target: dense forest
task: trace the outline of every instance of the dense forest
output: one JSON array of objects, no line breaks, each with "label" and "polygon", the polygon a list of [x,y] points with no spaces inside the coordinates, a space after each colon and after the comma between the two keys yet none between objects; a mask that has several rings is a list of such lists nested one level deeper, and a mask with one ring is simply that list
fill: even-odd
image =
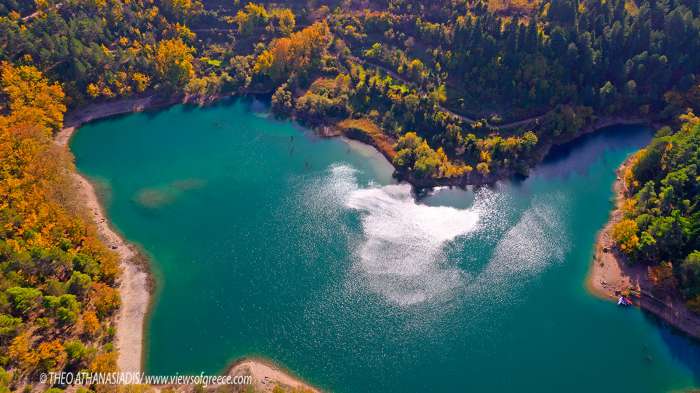
[{"label": "dense forest", "polygon": [[700,119],[691,113],[683,117],[683,123],[678,131],[673,132],[667,127],[660,130],[649,146],[635,155],[625,172],[624,179],[628,194],[624,206],[624,218],[613,227],[612,234],[619,248],[635,263],[644,263],[652,266],[650,276],[656,289],[667,292],[679,292],[691,310],[700,313],[700,172]]},{"label": "dense forest", "polygon": [[0,109],[3,113],[0,117],[0,203],[0,391],[5,392],[16,382],[35,377],[38,372],[65,370],[112,370],[116,368],[116,354],[113,350],[112,316],[120,302],[118,291],[114,288],[119,272],[118,260],[97,237],[92,223],[77,207],[70,173],[72,162],[68,152],[53,143],[53,133],[61,128],[65,109],[63,91],[58,84],[50,82],[34,67],[25,65],[15,67],[3,62],[0,66]]},{"label": "dense forest", "polygon": [[394,163],[398,175],[418,186],[486,183],[517,174],[527,174],[553,144],[568,141],[602,124],[626,121],[669,124],[637,159],[629,174],[630,208],[618,230],[620,244],[632,259],[656,265],[660,282],[679,288],[693,309],[700,311],[697,194],[698,124],[689,114],[681,125],[677,119],[689,109],[700,110],[700,3],[696,0],[433,0],[302,0],[250,2],[231,0],[0,0],[0,60],[2,64],[0,119],[0,387],[46,369],[108,369],[114,366],[111,317],[120,302],[114,287],[118,272],[115,257],[99,243],[92,228],[70,204],[70,154],[54,147],[51,139],[62,126],[64,112],[130,97],[178,98],[201,105],[226,95],[261,94],[270,96],[272,109],[278,117],[293,118],[328,135],[344,134],[373,144]]},{"label": "dense forest", "polygon": [[274,112],[335,134],[349,131],[341,124],[354,124],[351,135],[375,144],[393,161],[399,174],[416,185],[485,183],[515,174],[527,174],[552,144],[568,140],[607,121],[671,122],[688,109],[700,107],[700,84],[696,74],[700,64],[700,18],[697,0],[681,0],[433,1],[302,1],[266,2],[174,0],[43,0],[30,7],[18,0],[1,0],[0,5],[0,58],[15,64],[34,65],[63,86],[70,109],[91,102],[146,95],[184,95],[189,101],[204,102],[226,94],[271,93]]}]

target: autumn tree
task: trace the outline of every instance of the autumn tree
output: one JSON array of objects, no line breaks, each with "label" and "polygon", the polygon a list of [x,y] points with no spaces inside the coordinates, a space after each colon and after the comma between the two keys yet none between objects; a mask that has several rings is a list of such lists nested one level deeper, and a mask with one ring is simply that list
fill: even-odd
[{"label": "autumn tree", "polygon": [[185,86],[195,74],[193,63],[192,65],[194,49],[183,42],[180,38],[161,41],[158,45],[155,54],[155,67],[159,77],[171,88],[177,88]]},{"label": "autumn tree", "polygon": [[612,235],[613,239],[618,245],[623,252],[630,254],[634,253],[639,244],[638,229],[636,222],[629,219],[625,219],[615,224],[612,229]]},{"label": "autumn tree", "polygon": [[12,362],[20,369],[24,371],[29,371],[34,369],[38,364],[40,360],[39,355],[32,349],[32,337],[29,332],[25,332],[14,338],[9,346],[7,352]]},{"label": "autumn tree", "polygon": [[201,2],[196,0],[162,0],[161,3],[163,8],[166,13],[175,19],[181,21],[185,21],[203,10],[203,6]]},{"label": "autumn tree", "polygon": [[288,36],[293,33],[296,26],[296,20],[293,11],[287,8],[283,8],[281,9],[273,9],[271,13],[274,24],[274,28],[280,32],[284,36]]},{"label": "autumn tree", "polygon": [[268,77],[276,84],[286,79],[293,73],[303,77],[320,68],[322,58],[330,42],[331,37],[328,25],[324,22],[317,22],[312,25],[292,34],[288,37],[281,38],[274,41],[269,48],[259,55],[254,66],[254,72]]},{"label": "autumn tree", "polygon": [[[119,304],[118,292],[112,287],[119,273],[118,258],[97,239],[97,230],[83,219],[83,213],[76,214],[76,207],[67,207],[66,203],[74,199],[72,193],[75,188],[69,173],[73,168],[69,152],[53,143],[53,132],[63,127],[64,95],[59,85],[50,82],[33,66],[15,66],[3,62],[0,76],[2,104],[0,115],[0,232],[0,302],[0,362],[26,375],[38,370],[60,370],[66,363],[66,352],[62,342],[99,339],[101,321],[95,315],[83,314],[83,310],[98,309],[108,316]],[[79,336],[87,324],[92,334]],[[78,362],[75,367],[87,367],[86,363]]]},{"label": "autumn tree", "polygon": [[37,348],[39,364],[40,369],[47,371],[53,371],[60,370],[66,362],[67,355],[63,346],[59,340],[52,340],[52,341],[40,343]]},{"label": "autumn tree", "polygon": [[286,83],[281,85],[277,88],[272,96],[271,101],[271,109],[279,116],[287,116],[291,114],[294,108],[294,104],[292,94],[288,87]]},{"label": "autumn tree", "polygon": [[250,2],[242,9],[238,11],[234,19],[235,22],[238,26],[239,33],[246,35],[250,34],[256,30],[265,26],[266,26],[270,18],[270,15],[263,5]]},{"label": "autumn tree", "polygon": [[117,290],[103,283],[94,283],[92,289],[91,297],[93,301],[98,314],[102,317],[109,315],[120,306],[120,298]]},{"label": "autumn tree", "polygon": [[18,118],[35,119],[52,131],[56,132],[62,127],[63,119],[63,113],[67,110],[64,101],[64,94],[60,86],[56,83],[51,83],[35,68],[31,66],[22,66],[14,67],[6,63],[0,63],[0,93],[3,98],[0,102],[0,110],[4,102],[8,111]]}]

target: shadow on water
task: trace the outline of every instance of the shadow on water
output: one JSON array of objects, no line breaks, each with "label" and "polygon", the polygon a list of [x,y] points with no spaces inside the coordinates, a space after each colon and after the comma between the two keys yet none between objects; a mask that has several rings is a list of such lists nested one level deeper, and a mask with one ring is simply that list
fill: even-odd
[{"label": "shadow on water", "polygon": [[[271,99],[271,94],[250,94],[242,96],[234,95],[220,98],[212,102],[203,105],[208,108],[226,108],[233,107],[240,103],[242,103],[249,110],[254,113],[267,113],[270,111]],[[196,103],[191,103],[181,104],[177,103],[167,107],[181,106],[184,113],[194,113],[200,111],[203,106]],[[163,112],[162,108],[157,108],[153,110],[147,110],[143,112],[149,119],[157,116]]]},{"label": "shadow on water", "polygon": [[573,173],[584,174],[589,170],[591,163],[596,161],[608,151],[629,148],[630,146],[641,148],[648,144],[653,134],[652,129],[638,126],[619,125],[604,128],[596,132],[585,135],[570,142],[553,147],[545,158],[542,164],[533,171],[533,175],[551,179],[564,178]]},{"label": "shadow on water", "polygon": [[[612,164],[605,161],[605,152],[610,150],[627,149],[631,146],[637,149],[645,147],[650,141],[653,135],[653,129],[645,127],[619,125],[604,128],[597,132],[586,135],[571,142],[558,146],[554,146],[541,165],[533,171],[533,176],[540,176],[548,180],[555,180],[567,177],[574,173],[583,175],[589,170],[591,163],[601,160],[607,164]],[[697,341],[673,327],[649,312],[642,310],[645,319],[655,326],[661,339],[668,349],[672,358],[690,371],[695,385],[700,384],[700,346]],[[649,359],[652,363],[655,359]]]},{"label": "shadow on water", "polygon": [[671,357],[676,361],[686,367],[693,377],[694,385],[696,386],[700,385],[700,346],[696,340],[671,326],[653,314],[646,311],[642,311],[644,318],[648,321],[658,326],[658,332],[660,337],[669,350]]},{"label": "shadow on water", "polygon": [[[524,186],[531,177],[541,177],[547,180],[555,180],[565,178],[573,174],[583,175],[590,170],[591,163],[595,162],[605,155],[605,153],[612,150],[627,149],[631,146],[637,149],[641,149],[649,143],[653,135],[653,129],[636,125],[617,125],[603,128],[595,132],[587,134],[572,141],[552,147],[550,151],[541,163],[534,167],[529,176],[515,175],[507,180],[508,183],[518,187]],[[415,190],[414,194],[416,198],[421,200],[431,195],[432,189]],[[464,191],[464,188],[453,187]],[[483,186],[493,188],[497,186]]]}]

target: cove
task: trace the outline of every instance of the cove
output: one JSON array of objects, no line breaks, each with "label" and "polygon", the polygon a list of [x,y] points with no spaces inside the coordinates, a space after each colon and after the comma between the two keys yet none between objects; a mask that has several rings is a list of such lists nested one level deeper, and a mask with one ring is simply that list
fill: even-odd
[{"label": "cove", "polygon": [[473,190],[439,189],[416,201],[409,186],[392,181],[390,165],[371,149],[339,139],[321,139],[292,123],[272,120],[262,102],[238,99],[203,108],[179,106],[153,113],[139,113],[85,124],[70,141],[78,169],[99,186],[112,225],[149,254],[158,288],[147,326],[146,371],[152,374],[192,374],[221,372],[232,360],[250,356],[270,359],[315,385],[336,392],[510,391],[567,392],[655,392],[686,388],[700,384],[700,346],[638,310],[622,310],[587,293],[584,283],[591,261],[595,236],[610,214],[614,171],[628,155],[649,142],[652,133],[641,127],[613,127],[558,148],[526,179]]}]

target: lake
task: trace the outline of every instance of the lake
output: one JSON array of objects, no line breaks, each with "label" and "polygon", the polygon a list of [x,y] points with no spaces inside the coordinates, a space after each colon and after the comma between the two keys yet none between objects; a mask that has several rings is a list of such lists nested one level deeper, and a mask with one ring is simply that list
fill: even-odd
[{"label": "lake", "polygon": [[511,391],[566,392],[660,392],[700,385],[700,347],[638,309],[622,309],[590,295],[584,287],[596,233],[603,226],[612,207],[614,172],[627,156],[649,142],[652,133],[642,127],[612,127],[555,150],[527,179],[475,190],[437,189],[417,201],[408,185],[394,182],[391,167],[374,149],[340,139],[321,139],[295,124],[271,119],[264,103],[242,98],[203,108],[177,106],[158,112],[133,114],[86,124],[70,141],[78,169],[97,184],[114,227],[149,254],[158,287],[147,325],[146,370],[150,374],[221,373],[231,361],[248,356],[270,359],[317,386],[337,392]]}]

